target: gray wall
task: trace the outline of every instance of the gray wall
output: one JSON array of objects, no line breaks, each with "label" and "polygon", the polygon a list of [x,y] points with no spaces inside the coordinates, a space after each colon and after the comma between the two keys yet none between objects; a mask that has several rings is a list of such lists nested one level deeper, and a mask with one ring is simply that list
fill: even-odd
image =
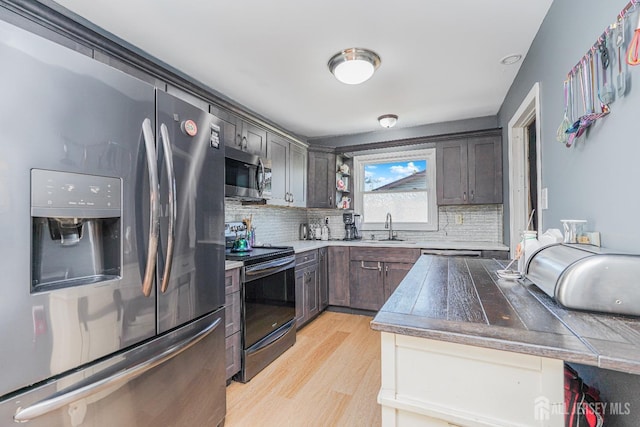
[{"label": "gray wall", "polygon": [[[555,0],[499,112],[499,126],[503,128],[503,145],[505,162],[508,158],[507,130],[509,121],[535,82],[540,82],[542,163],[542,186],[548,187],[549,209],[543,212],[544,228],[561,228],[560,219],[585,219],[589,221],[589,229],[601,231],[602,246],[640,253],[640,222],[636,219],[640,210],[640,198],[635,186],[640,180],[640,137],[637,124],[640,117],[640,67],[629,67],[629,88],[626,96],[611,104],[612,113],[592,126],[587,135],[570,149],[555,140],[556,131],[563,117],[564,102],[563,82],[569,70],[576,64],[625,5],[625,1],[573,0]],[[505,164],[505,200],[508,200],[508,170]],[[636,27],[637,13],[629,19],[629,27]],[[505,225],[508,229],[508,204],[505,203]],[[632,28],[628,28],[627,39],[631,36]],[[509,232],[506,228],[504,235],[508,240]]]},{"label": "gray wall", "polygon": [[[555,0],[498,115],[499,126],[503,127],[503,142],[505,161],[508,155],[507,130],[509,121],[536,81],[540,83],[542,163],[542,185],[549,188],[549,209],[543,212],[544,227],[561,228],[560,219],[569,218],[588,219],[590,228],[602,232],[602,246],[640,253],[640,222],[637,218],[640,211],[640,191],[635,187],[640,181],[640,134],[638,124],[640,120],[640,67],[631,67],[627,95],[611,104],[612,113],[594,125],[585,137],[569,149],[555,140],[556,131],[563,117],[563,82],[569,70],[576,64],[625,5],[625,1],[577,0]],[[638,376],[591,368],[576,366],[586,380],[600,388],[606,401],[631,403],[632,415],[611,417],[607,426],[636,426],[640,417],[640,380]],[[505,200],[508,200],[508,170],[505,163]],[[629,21],[629,27],[635,27],[638,18],[635,13]],[[508,203],[505,203],[505,224],[508,228]],[[506,228],[504,235],[508,238],[509,232]]]}]

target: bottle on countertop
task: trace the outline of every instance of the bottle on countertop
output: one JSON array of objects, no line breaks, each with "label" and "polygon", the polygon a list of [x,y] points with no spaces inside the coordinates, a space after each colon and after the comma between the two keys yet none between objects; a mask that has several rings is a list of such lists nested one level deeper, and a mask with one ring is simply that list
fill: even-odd
[{"label": "bottle on countertop", "polygon": [[518,270],[523,276],[526,272],[527,261],[536,250],[541,247],[541,243],[537,240],[537,231],[528,230],[523,232],[523,238],[521,244],[521,252],[520,256],[518,260]]}]

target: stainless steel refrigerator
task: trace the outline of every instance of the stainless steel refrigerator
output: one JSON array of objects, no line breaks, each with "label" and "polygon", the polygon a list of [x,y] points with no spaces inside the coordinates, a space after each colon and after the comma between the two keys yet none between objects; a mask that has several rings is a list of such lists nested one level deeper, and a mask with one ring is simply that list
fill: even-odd
[{"label": "stainless steel refrigerator", "polygon": [[0,223],[2,275],[0,281],[0,426],[23,420],[34,426],[122,426],[219,425],[225,417],[224,274],[224,147],[217,118],[129,75],[0,20]]}]

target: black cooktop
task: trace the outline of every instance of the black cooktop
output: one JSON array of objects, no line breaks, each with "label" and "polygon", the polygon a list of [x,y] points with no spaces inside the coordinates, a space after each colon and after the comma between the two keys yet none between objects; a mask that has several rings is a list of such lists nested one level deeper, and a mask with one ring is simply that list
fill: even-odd
[{"label": "black cooktop", "polygon": [[226,260],[233,261],[242,261],[246,265],[250,265],[292,255],[295,253],[293,247],[289,246],[264,246],[260,247],[253,247],[250,251],[234,252],[230,249],[226,249],[225,256]]}]

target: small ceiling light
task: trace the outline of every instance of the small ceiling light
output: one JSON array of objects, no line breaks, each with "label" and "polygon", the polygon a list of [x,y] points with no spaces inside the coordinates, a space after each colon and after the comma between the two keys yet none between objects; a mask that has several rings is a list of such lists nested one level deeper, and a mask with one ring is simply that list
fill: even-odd
[{"label": "small ceiling light", "polygon": [[362,83],[369,79],[374,73],[381,63],[381,59],[375,52],[361,48],[348,48],[336,54],[329,60],[328,65],[330,70],[338,80],[344,83],[353,85]]},{"label": "small ceiling light", "polygon": [[386,114],[379,117],[378,116],[378,120],[381,126],[385,128],[389,128],[393,127],[397,123],[398,117],[397,115],[391,114]]},{"label": "small ceiling light", "polygon": [[500,63],[504,65],[510,65],[514,64],[518,62],[522,59],[522,55],[520,54],[511,54],[504,57],[500,60]]}]

